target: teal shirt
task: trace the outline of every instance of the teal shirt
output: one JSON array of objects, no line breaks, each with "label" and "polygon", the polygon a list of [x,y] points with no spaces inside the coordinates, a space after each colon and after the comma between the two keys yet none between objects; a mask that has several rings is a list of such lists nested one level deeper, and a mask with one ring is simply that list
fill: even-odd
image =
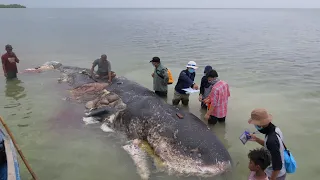
[{"label": "teal shirt", "polygon": [[97,74],[102,75],[108,75],[109,72],[111,72],[111,65],[109,61],[108,60],[104,61],[103,61],[100,59],[96,59],[93,63],[93,65],[94,67],[98,65],[98,67]]},{"label": "teal shirt", "polygon": [[160,63],[158,67],[154,69],[153,86],[154,91],[160,91],[165,92],[163,91],[168,91],[168,83],[167,85],[168,80],[168,76],[167,69],[161,64]]}]

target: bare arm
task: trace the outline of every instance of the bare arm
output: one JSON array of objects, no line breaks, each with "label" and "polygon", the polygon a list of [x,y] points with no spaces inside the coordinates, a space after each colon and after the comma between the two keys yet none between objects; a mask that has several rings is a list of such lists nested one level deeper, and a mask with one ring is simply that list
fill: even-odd
[{"label": "bare arm", "polygon": [[93,76],[94,69],[97,64],[96,60],[95,60],[92,65],[90,72],[90,75]]},{"label": "bare arm", "polygon": [[108,63],[108,80],[110,83],[112,79],[111,74],[111,64],[109,60]]},{"label": "bare arm", "polygon": [[93,64],[90,71],[91,76],[93,76],[93,72],[95,67]]},{"label": "bare arm", "polygon": [[111,71],[109,71],[108,74],[108,79],[111,83],[112,78],[111,75]]},{"label": "bare arm", "polygon": [[256,142],[262,146],[264,146],[264,140],[256,137]]},{"label": "bare arm", "polygon": [[280,170],[275,170],[271,172],[273,173],[272,174],[270,180],[276,180],[278,176],[278,175],[280,172]]},{"label": "bare arm", "polygon": [[20,61],[16,55],[14,52],[14,54],[16,63],[19,63]]}]

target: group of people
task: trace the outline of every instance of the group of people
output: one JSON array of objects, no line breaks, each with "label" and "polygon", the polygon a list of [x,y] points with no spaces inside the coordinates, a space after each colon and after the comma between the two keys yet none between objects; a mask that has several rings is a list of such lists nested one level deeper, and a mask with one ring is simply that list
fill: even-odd
[{"label": "group of people", "polygon": [[[262,148],[251,150],[248,155],[250,161],[248,167],[251,172],[249,176],[249,180],[285,180],[286,176],[286,170],[284,162],[284,152],[285,146],[282,140],[283,136],[281,130],[271,122],[273,118],[271,114],[268,113],[266,109],[256,108],[251,113],[251,117],[247,123],[254,125],[257,130],[257,132],[250,134],[250,140],[256,142],[262,146]],[[219,79],[217,71],[210,66],[206,66],[204,70],[204,75],[201,80],[199,98],[202,108],[207,109],[207,111],[204,117],[208,124],[224,123],[226,119],[228,106],[228,99],[230,96],[229,86],[227,82]],[[182,70],[179,75],[175,88],[172,104],[177,106],[180,102],[184,105],[188,105],[189,101],[189,94],[183,89],[190,88],[198,90],[199,86],[194,81],[196,75],[197,65],[194,61],[189,61],[186,66],[186,69]],[[160,96],[167,96],[168,86],[168,69],[162,65],[159,57],[153,57],[151,61],[154,67],[154,72],[152,73],[153,81],[153,88],[156,94]],[[265,135],[265,139],[260,139],[255,134],[258,132]]]},{"label": "group of people", "polygon": [[[250,160],[249,165],[250,172],[249,180],[285,180],[286,176],[286,170],[284,162],[284,153],[285,145],[283,141],[283,136],[281,130],[271,122],[273,118],[271,114],[268,113],[266,109],[257,108],[252,111],[248,123],[253,125],[258,130],[250,135],[250,140],[254,141],[264,147],[253,150],[248,154]],[[204,75],[201,80],[199,98],[200,103],[201,101],[201,107],[207,109],[207,111],[204,117],[208,122],[208,124],[215,124],[218,122],[224,123],[226,118],[228,106],[228,99],[230,96],[229,86],[227,82],[220,80],[217,71],[210,66],[206,66],[204,70]],[[186,69],[181,71],[174,89],[174,96],[172,100],[172,105],[178,105],[181,101],[183,105],[188,105],[189,101],[189,95],[182,89],[191,88],[197,90],[200,88],[194,81],[196,75],[197,65],[194,61],[187,62]],[[163,65],[162,65],[159,57],[153,57],[151,61],[154,67],[154,71],[151,75],[153,79],[153,88],[155,93],[160,96],[163,97],[167,96],[168,86],[172,77],[171,72]],[[106,79],[108,82],[112,82],[112,80],[116,75],[111,69],[111,63],[107,60],[107,56],[104,54],[99,58],[94,61],[91,68],[91,77]],[[6,45],[5,47],[6,53],[1,56],[4,75],[7,79],[16,78],[18,72],[16,63],[19,63],[20,61],[14,52],[11,45]],[[261,139],[256,136],[256,132],[259,132],[265,135],[265,139]],[[94,68],[98,65],[98,70],[94,74]]]},{"label": "group of people", "polygon": [[265,136],[264,139],[261,139],[256,136],[255,133],[250,134],[250,141],[254,141],[263,146],[263,148],[254,150],[249,153],[249,160],[250,158],[249,168],[251,172],[249,180],[285,180],[287,175],[285,164],[284,155],[286,147],[283,141],[283,135],[279,127],[276,126],[272,123],[273,117],[266,109],[260,108],[255,108],[251,113],[251,117],[248,121],[248,123],[254,125],[257,131]]},{"label": "group of people", "polygon": [[[201,107],[202,107],[208,110],[204,117],[208,122],[208,124],[214,125],[218,122],[224,123],[227,115],[228,99],[230,96],[229,86],[227,82],[219,79],[217,71],[210,66],[206,66],[204,71],[204,75],[202,78],[200,86],[199,100],[201,103]],[[195,90],[199,90],[199,86],[194,82],[196,75],[196,71],[198,68],[196,62],[192,61],[189,61],[186,66],[186,69],[182,70],[179,75],[177,82],[174,89],[174,95],[172,101],[172,105],[177,105],[181,102],[183,105],[187,106],[189,103],[189,98],[190,94],[184,89],[191,88]],[[162,65],[159,57],[153,57],[151,61],[154,67],[154,72],[152,73],[153,81],[153,89],[157,95],[164,97],[167,96],[168,88],[168,69]]]}]

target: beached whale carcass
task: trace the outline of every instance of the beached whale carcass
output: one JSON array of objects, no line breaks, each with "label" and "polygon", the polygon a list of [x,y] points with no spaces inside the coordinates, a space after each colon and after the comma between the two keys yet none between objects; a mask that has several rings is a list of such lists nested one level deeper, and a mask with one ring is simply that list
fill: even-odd
[{"label": "beached whale carcass", "polygon": [[[155,153],[165,164],[169,173],[180,175],[190,175],[208,177],[215,176],[231,170],[232,164],[231,158],[228,152],[221,142],[198,117],[186,111],[173,106],[166,103],[158,97],[155,93],[133,81],[129,80],[124,77],[118,77],[113,80],[112,84],[104,83],[100,83],[99,80],[93,79],[88,75],[89,69],[61,65],[57,68],[62,74],[60,82],[66,81],[74,89],[73,93],[74,99],[92,109],[106,107],[108,112],[101,116],[106,125],[116,130],[124,132],[129,139],[137,139],[146,141],[153,149]],[[182,118],[177,116],[177,113],[183,114]],[[109,102],[111,98],[114,102]]]}]

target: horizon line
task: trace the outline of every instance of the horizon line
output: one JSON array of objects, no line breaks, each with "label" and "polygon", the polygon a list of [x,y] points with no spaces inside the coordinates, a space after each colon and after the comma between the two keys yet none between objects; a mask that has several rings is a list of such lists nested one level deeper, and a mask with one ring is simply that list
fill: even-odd
[{"label": "horizon line", "polygon": [[233,7],[235,8],[229,7],[217,7],[213,8],[201,7],[27,7],[23,9],[320,9],[320,7],[301,7],[297,8],[287,7],[264,7],[266,8],[260,7],[247,7],[249,8],[243,7]]}]

